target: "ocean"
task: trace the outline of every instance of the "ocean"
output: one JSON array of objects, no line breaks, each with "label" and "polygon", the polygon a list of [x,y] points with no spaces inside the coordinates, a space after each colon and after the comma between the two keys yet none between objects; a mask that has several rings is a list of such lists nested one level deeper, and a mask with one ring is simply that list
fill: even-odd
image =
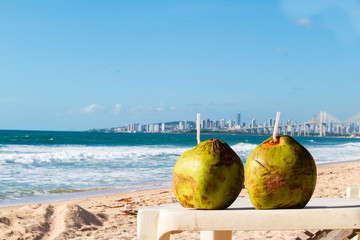
[{"label": "ocean", "polygon": [[[82,132],[29,131],[0,130],[0,206],[5,206],[29,203],[70,199],[74,198],[94,196],[112,193],[171,186],[172,182],[172,169],[179,156],[196,145],[196,135],[192,134],[108,133]],[[295,137],[295,139],[308,149],[313,156],[317,164],[324,164],[360,160],[360,139],[346,138]],[[227,142],[245,163],[247,157],[255,147],[270,136],[215,135],[201,135],[201,140],[216,138]]]}]

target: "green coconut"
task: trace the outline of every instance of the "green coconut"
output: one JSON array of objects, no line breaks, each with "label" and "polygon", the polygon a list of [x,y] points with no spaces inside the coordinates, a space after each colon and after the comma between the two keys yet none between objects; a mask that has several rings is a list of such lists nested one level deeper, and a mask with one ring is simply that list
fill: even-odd
[{"label": "green coconut", "polygon": [[256,209],[300,208],[304,208],[310,199],[314,191],[317,178],[317,172],[315,163],[313,158],[307,149],[290,136],[276,136],[276,141],[274,142],[272,137],[268,139],[254,149],[247,159],[245,166],[245,184],[249,194],[252,203]]},{"label": "green coconut", "polygon": [[173,175],[173,191],[179,203],[184,207],[200,209],[225,209],[233,203],[239,194],[244,184],[244,167],[238,155],[233,151],[229,145],[222,141],[215,139],[209,139],[198,144],[195,148],[185,152],[179,158],[174,166]]}]

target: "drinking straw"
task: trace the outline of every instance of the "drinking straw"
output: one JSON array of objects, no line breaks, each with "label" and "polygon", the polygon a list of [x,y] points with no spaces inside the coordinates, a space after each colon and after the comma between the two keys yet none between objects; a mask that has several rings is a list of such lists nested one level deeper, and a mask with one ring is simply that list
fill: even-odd
[{"label": "drinking straw", "polygon": [[278,129],[279,122],[280,116],[280,112],[277,112],[275,124],[273,134],[273,141],[276,142],[276,136]]}]

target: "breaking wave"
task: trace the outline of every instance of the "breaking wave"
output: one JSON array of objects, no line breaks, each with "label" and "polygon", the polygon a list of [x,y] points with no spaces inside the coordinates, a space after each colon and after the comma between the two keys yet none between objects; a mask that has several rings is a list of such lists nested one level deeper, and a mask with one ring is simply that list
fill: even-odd
[{"label": "breaking wave", "polygon": [[[38,199],[55,195],[88,194],[88,192],[105,191],[117,191],[122,188],[128,191],[139,188],[152,188],[158,186],[170,186],[172,181],[172,173],[173,167],[180,155],[195,146],[193,136],[187,135],[142,135],[142,142],[138,143],[137,135],[119,135],[120,145],[115,145],[113,141],[108,144],[99,144],[100,140],[94,145],[74,143],[60,144],[48,143],[60,141],[48,132],[42,139],[46,139],[47,143],[43,145],[16,140],[15,145],[13,141],[1,142],[0,147],[0,166],[2,170],[0,177],[0,205],[14,200],[25,199],[30,197]],[[313,156],[317,164],[322,164],[360,160],[360,139],[304,138],[298,138],[299,142],[305,146]],[[221,136],[239,156],[244,163],[249,155],[266,137],[232,136]],[[31,139],[31,134],[25,133],[21,139]],[[132,143],[128,145],[127,137],[133,137]],[[145,146],[143,142],[150,142],[151,144]],[[108,135],[100,135],[104,138]],[[12,137],[10,140],[19,138]]]}]

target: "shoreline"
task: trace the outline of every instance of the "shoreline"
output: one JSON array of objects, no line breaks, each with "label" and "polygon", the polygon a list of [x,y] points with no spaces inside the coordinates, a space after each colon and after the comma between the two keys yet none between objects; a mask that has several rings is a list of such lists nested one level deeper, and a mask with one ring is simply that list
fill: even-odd
[{"label": "shoreline", "polygon": [[[32,196],[24,199],[14,200],[9,200],[2,204],[0,201],[0,209],[10,207],[17,207],[27,205],[48,203],[62,201],[74,201],[84,199],[102,197],[111,195],[118,194],[134,193],[144,191],[148,191],[160,189],[171,189],[172,185],[164,184],[157,184],[159,185],[143,186],[136,186],[120,187],[98,188],[98,190],[93,190],[85,191],[81,190],[69,193],[64,192],[62,193],[50,193],[45,195],[37,196]],[[328,165],[334,165],[351,163],[356,162],[360,163],[360,159],[358,160],[354,160],[343,162],[320,163],[316,164],[318,169]],[[8,204],[6,202],[11,202],[15,202],[15,204]]]},{"label": "shoreline", "polygon": [[[14,200],[8,200],[3,203],[0,202],[0,208],[21,206],[26,205],[42,203],[54,202],[59,201],[69,201],[82,199],[89,198],[93,198],[110,195],[114,194],[129,193],[140,191],[167,188],[172,187],[167,184],[161,184],[159,185],[148,186],[140,187],[134,187],[114,188],[108,187],[110,188],[104,188],[101,190],[93,190],[83,191],[81,190],[69,193],[63,192],[65,193],[51,193],[43,195],[37,196],[31,196],[24,199]],[[16,204],[7,204],[12,201]]]},{"label": "shoreline", "polygon": [[[135,188],[127,187],[124,191],[117,188],[111,188],[103,190],[84,191],[76,192],[73,194],[79,194],[84,196],[68,198],[64,199],[58,199],[32,202],[28,203],[23,203],[12,205],[8,205],[0,206],[0,210],[7,208],[15,208],[24,206],[29,205],[37,204],[54,203],[59,202],[80,201],[86,199],[92,199],[105,197],[126,194],[124,195],[140,193],[149,191],[166,190],[172,189],[172,186],[164,185],[158,185],[160,186],[144,187],[139,187]],[[317,172],[318,176],[321,170],[332,168],[338,166],[343,167],[343,165],[347,165],[353,163],[358,163],[360,167],[360,160],[353,160],[351,161],[316,164],[317,168]],[[64,193],[64,195],[72,194],[72,193]]]},{"label": "shoreline", "polygon": [[[77,240],[84,239],[137,239],[137,212],[141,209],[177,202],[171,188],[163,188],[143,190],[128,192],[116,193],[100,196],[77,199],[2,207],[0,209],[0,239],[5,239],[14,240],[19,238],[38,239],[73,239]],[[360,186],[360,161],[352,161],[329,164],[317,165],[317,184],[312,198],[324,197],[346,198],[346,188],[349,186]],[[235,231],[233,234],[233,239],[287,239],[296,238],[302,231]],[[184,233],[172,235],[171,239],[193,239],[199,237],[199,232],[182,232]],[[247,190],[243,189],[238,197],[248,197]]]}]

